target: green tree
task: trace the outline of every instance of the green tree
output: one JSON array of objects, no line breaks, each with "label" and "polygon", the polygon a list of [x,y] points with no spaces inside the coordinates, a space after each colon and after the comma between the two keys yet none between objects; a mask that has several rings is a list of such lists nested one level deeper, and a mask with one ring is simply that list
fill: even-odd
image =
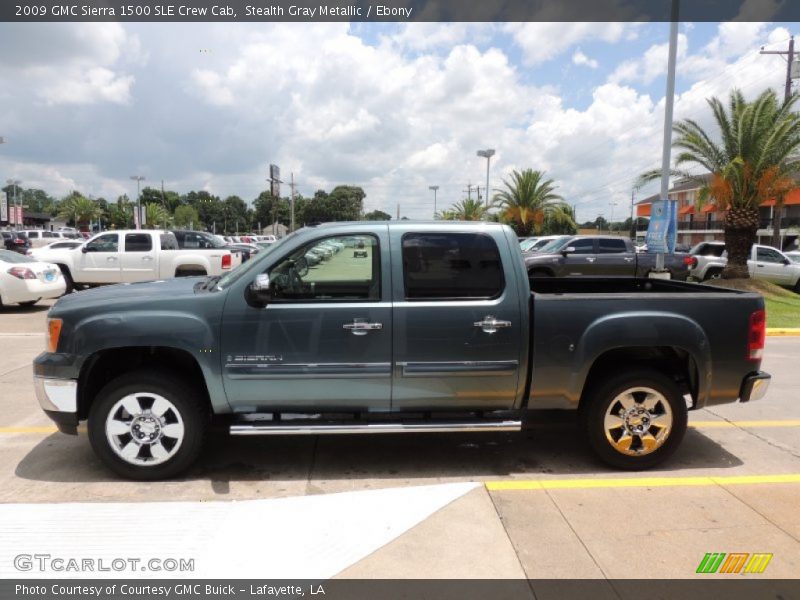
[{"label": "green tree", "polygon": [[495,193],[494,202],[499,205],[502,215],[514,228],[518,235],[527,236],[534,232],[540,234],[546,222],[552,227],[565,226],[575,228],[574,218],[563,198],[555,193],[556,187],[552,179],[545,179],[543,172],[527,169],[521,172],[513,171],[510,181],[504,180],[505,189]]},{"label": "green tree", "polygon": [[[759,206],[763,201],[774,198],[782,205],[783,197],[793,186],[798,169],[800,142],[800,116],[792,110],[799,97],[794,96],[781,103],[775,91],[770,89],[751,102],[747,102],[739,89],[730,93],[727,109],[717,97],[707,100],[719,130],[719,136],[715,138],[692,119],[684,119],[673,126],[677,136],[672,145],[680,150],[675,159],[675,175],[697,180],[701,187],[697,202],[699,208],[709,200],[725,210],[724,231],[728,260],[722,274],[723,278],[749,278],[747,261],[759,227]],[[681,169],[684,165],[699,165],[712,175],[707,181]],[[639,185],[658,179],[660,171],[649,171],[639,178]]]},{"label": "green tree", "polygon": [[146,227],[156,229],[167,228],[171,219],[169,214],[162,204],[160,203],[150,203],[144,204],[145,208],[145,221]]},{"label": "green tree", "polygon": [[173,216],[173,221],[176,228],[186,228],[199,226],[201,222],[196,209],[188,205],[180,205],[175,210]]},{"label": "green tree", "polygon": [[391,215],[387,213],[380,210],[374,210],[364,215],[364,219],[368,221],[388,221],[392,219]]},{"label": "green tree", "polygon": [[58,206],[58,214],[59,218],[65,219],[77,227],[85,226],[102,216],[102,211],[95,201],[85,197],[79,192],[73,191],[60,202]]},{"label": "green tree", "polygon": [[133,227],[134,206],[129,200],[127,195],[121,195],[114,204],[109,205],[105,215],[110,228],[119,229],[128,229]]}]

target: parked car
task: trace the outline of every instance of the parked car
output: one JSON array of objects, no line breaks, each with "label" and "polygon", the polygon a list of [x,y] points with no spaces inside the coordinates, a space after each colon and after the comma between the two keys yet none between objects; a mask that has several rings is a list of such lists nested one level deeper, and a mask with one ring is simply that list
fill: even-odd
[{"label": "parked car", "polygon": [[240,265],[240,257],[223,248],[206,251],[198,249],[180,249],[175,234],[159,230],[120,230],[100,233],[76,248],[53,251],[51,260],[60,267],[67,282],[67,288],[70,292],[76,285],[87,286],[191,276],[220,275]]},{"label": "parked car", "polygon": [[[560,236],[535,253],[525,253],[524,258],[529,275],[533,277],[646,277],[656,269],[656,254],[638,253],[630,239],[613,236]],[[687,280],[689,268],[694,262],[694,257],[686,254],[664,254],[665,267],[669,272],[672,279]]]},{"label": "parked car", "polygon": [[57,265],[38,261],[34,259],[9,250],[0,250],[0,305],[17,304],[24,306],[33,305],[40,300],[56,298],[64,294],[66,287],[65,281]]},{"label": "parked car", "polygon": [[0,231],[0,236],[2,236],[4,249],[24,254],[31,246],[30,240],[21,232],[9,231]]},{"label": "parked car", "polygon": [[[756,401],[764,396],[771,377],[760,370],[765,337],[764,298],[759,294],[656,279],[529,279],[513,230],[496,223],[398,223],[333,223],[300,230],[233,272],[201,281],[177,279],[94,290],[61,298],[48,313],[46,350],[34,360],[35,389],[40,405],[64,433],[76,433],[79,421],[87,421],[90,444],[104,464],[121,476],[143,480],[169,478],[187,469],[197,459],[210,423],[224,424],[232,435],[267,435],[520,430],[531,409],[580,410],[580,435],[604,461],[620,469],[645,469],[661,463],[678,448],[686,430],[688,410],[727,403]],[[352,236],[364,237],[370,260],[344,256],[309,269],[303,256],[329,239],[341,241]]]},{"label": "parked car", "polygon": [[240,243],[238,244],[231,244],[226,247],[233,252],[237,252],[241,254],[242,258],[242,262],[246,262],[253,256],[259,252],[260,248],[256,244]]},{"label": "parked car", "polygon": [[[754,244],[751,248],[747,264],[750,277],[770,282],[785,287],[791,288],[800,294],[800,261],[795,260],[789,253],[785,253],[770,246]],[[719,257],[713,256],[707,258],[703,268],[698,267],[692,271],[693,276],[702,280],[718,278],[727,264],[727,252],[723,251]]]},{"label": "parked car", "polygon": [[547,236],[543,236],[526,238],[525,242],[521,243],[521,248],[523,252],[537,252],[539,251],[552,241],[561,237],[556,235],[551,235]]},{"label": "parked car", "polygon": [[720,277],[727,260],[720,260],[725,252],[725,242],[721,241],[705,241],[697,244],[690,249],[690,254],[695,257],[696,261],[690,270],[690,275],[697,280],[703,281]]}]

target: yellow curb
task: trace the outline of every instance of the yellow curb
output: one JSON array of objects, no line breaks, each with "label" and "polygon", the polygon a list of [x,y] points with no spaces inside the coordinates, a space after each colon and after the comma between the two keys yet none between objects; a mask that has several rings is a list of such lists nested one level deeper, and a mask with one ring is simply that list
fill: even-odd
[{"label": "yellow curb", "polygon": [[705,477],[655,477],[603,479],[570,479],[489,481],[484,484],[487,490],[492,491],[571,489],[621,488],[638,487],[668,487],[761,484],[800,483],[800,473],[790,474],[735,476]]},{"label": "yellow curb", "polygon": [[800,328],[766,328],[766,336],[800,336]]}]

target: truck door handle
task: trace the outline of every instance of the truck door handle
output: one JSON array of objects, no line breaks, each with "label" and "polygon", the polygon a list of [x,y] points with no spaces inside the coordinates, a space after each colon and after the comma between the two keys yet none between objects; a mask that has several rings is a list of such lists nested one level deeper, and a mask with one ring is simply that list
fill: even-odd
[{"label": "truck door handle", "polygon": [[342,327],[346,330],[350,330],[353,335],[362,336],[366,335],[369,331],[378,330],[382,330],[382,323],[372,322],[372,323],[357,319],[350,323],[345,323]]},{"label": "truck door handle", "polygon": [[107,261],[116,261],[118,257],[110,256],[108,258],[107,256]]},{"label": "truck door handle", "polygon": [[633,261],[633,257],[626,257],[623,259],[627,262],[631,262]]},{"label": "truck door handle", "polygon": [[596,260],[595,257],[588,257],[585,259],[589,262],[594,262]]},{"label": "truck door handle", "polygon": [[150,256],[145,256],[141,258],[143,259],[141,260],[146,261],[151,261],[154,259]]},{"label": "truck door handle", "polygon": [[498,320],[493,316],[490,315],[485,317],[482,321],[474,322],[474,327],[481,328],[486,333],[492,334],[501,328],[508,328],[512,325],[510,321]]}]

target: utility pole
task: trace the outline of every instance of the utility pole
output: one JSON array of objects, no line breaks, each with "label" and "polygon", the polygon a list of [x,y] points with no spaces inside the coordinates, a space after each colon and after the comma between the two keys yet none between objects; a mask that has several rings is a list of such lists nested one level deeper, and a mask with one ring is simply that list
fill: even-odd
[{"label": "utility pole", "polygon": [[471,195],[473,187],[471,183],[472,182],[468,183],[467,188],[468,189],[464,190],[468,195],[468,200],[471,200]]},{"label": "utility pole", "polygon": [[429,190],[432,190],[434,193],[434,219],[436,219],[437,209],[437,192],[440,186],[436,185],[432,185],[434,186],[429,186]]},{"label": "utility pole", "polygon": [[296,183],[295,185],[293,177],[293,171],[290,174],[290,187],[291,191],[290,200],[290,232],[293,232],[295,229],[295,203],[294,205]]},{"label": "utility pole", "polygon": [[137,195],[136,216],[135,223],[137,231],[142,228],[143,221],[147,221],[143,217],[141,206],[141,196],[140,187],[141,181],[145,180],[145,176],[135,175],[129,177],[137,182]]},{"label": "utility pole", "polygon": [[631,192],[631,231],[630,229],[631,235],[631,240],[635,242],[636,238],[636,229],[637,231],[636,223],[637,219],[634,213],[634,203],[635,193],[633,189]]},{"label": "utility pole", "polygon": [[[785,55],[787,62],[785,85],[784,101],[788,102],[792,95],[792,69],[795,58],[794,43],[794,36],[790,36],[788,50],[784,51],[770,51],[764,50],[763,45],[759,54]],[[778,249],[782,245],[780,242],[781,217],[782,207],[778,206],[779,198],[775,198],[775,204],[771,207],[772,213],[772,226],[773,230],[772,241],[772,245]]]},{"label": "utility pole", "polygon": [[615,206],[618,204],[615,200],[609,203],[609,204],[611,208],[611,211],[609,223],[609,233],[611,233],[613,228],[613,224],[614,210]]},{"label": "utility pole", "polygon": [[400,204],[398,201],[397,206],[397,220],[400,220]]}]

